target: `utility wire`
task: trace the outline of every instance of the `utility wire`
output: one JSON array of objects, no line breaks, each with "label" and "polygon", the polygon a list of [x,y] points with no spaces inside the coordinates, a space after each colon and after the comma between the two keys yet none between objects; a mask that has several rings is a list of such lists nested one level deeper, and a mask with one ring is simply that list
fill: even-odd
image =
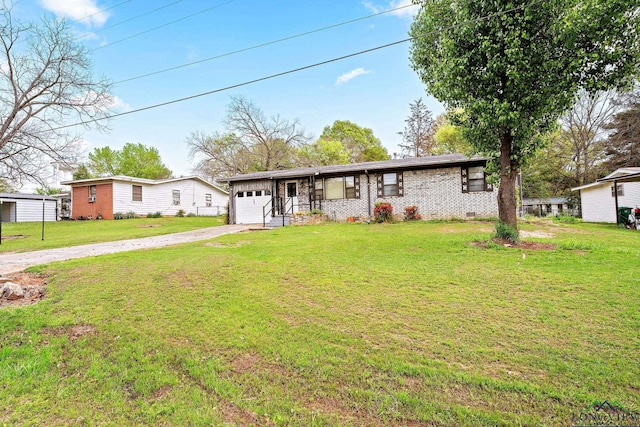
[{"label": "utility wire", "polygon": [[81,22],[91,17],[107,11],[115,8],[124,4],[131,2],[133,0],[126,0],[112,6],[98,11],[83,18],[72,20],[72,22],[77,22],[75,23]]},{"label": "utility wire", "polygon": [[128,78],[115,82],[115,85],[171,71],[210,61],[252,50],[275,44],[327,30],[346,25],[381,15],[393,12],[409,7],[413,7],[413,4],[407,5],[384,11],[347,21],[331,25],[286,37],[233,51],[196,61],[144,74]]},{"label": "utility wire", "polygon": [[143,13],[122,21],[110,25],[80,36],[75,38],[74,40],[82,39],[89,36],[115,27],[120,25],[150,14],[163,9],[174,5],[185,0],[177,0],[154,9]]},{"label": "utility wire", "polygon": [[[120,113],[63,126],[52,129],[54,131],[81,125],[85,125],[100,121],[132,114],[165,106],[233,89],[249,85],[287,75],[328,64],[401,44],[415,39],[411,37],[405,39],[342,56],[267,76],[197,94],[160,103]],[[518,6],[507,10],[498,12],[447,27],[436,30],[429,34],[435,34],[446,31],[506,14],[514,11],[533,6],[546,0],[537,0],[530,4]]]},{"label": "utility wire", "polygon": [[104,48],[136,37],[156,30],[173,24],[184,20],[204,13],[209,11],[236,1],[237,0],[229,0],[224,2],[200,11],[177,19],[139,33],[137,33],[119,40],[103,45],[92,50],[92,51],[96,51]]}]

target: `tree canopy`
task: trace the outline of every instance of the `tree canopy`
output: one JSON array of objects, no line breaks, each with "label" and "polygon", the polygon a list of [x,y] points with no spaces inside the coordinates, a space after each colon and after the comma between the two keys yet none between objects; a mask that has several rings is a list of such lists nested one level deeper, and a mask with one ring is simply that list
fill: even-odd
[{"label": "tree canopy", "polygon": [[465,114],[458,117],[464,135],[479,152],[488,156],[499,165],[500,186],[498,193],[499,216],[501,221],[517,229],[515,182],[520,168],[545,142],[544,134],[553,129],[561,115],[572,106],[579,89],[591,92],[630,84],[638,68],[640,54],[638,8],[640,0],[550,0],[529,2],[500,0],[431,0],[423,3],[411,27],[412,45],[410,51],[411,64],[432,95],[445,104],[448,109],[462,108]]},{"label": "tree canopy", "polygon": [[[44,174],[50,162],[75,162],[79,157],[81,134],[65,125],[96,119],[100,120],[106,117],[114,101],[109,94],[110,84],[105,78],[94,75],[89,57],[89,51],[77,40],[65,20],[44,18],[40,24],[18,22],[12,15],[13,11],[10,2],[2,0],[0,7],[0,178],[20,185],[26,179],[44,184]],[[106,128],[105,121],[96,121],[93,125],[101,130]]]},{"label": "tree canopy", "polygon": [[93,176],[102,176],[125,175],[139,178],[154,179],[165,179],[171,177],[172,173],[162,162],[160,155],[156,147],[147,147],[140,143],[126,143],[121,150],[114,150],[109,147],[95,148],[93,152],[88,155],[89,159],[87,167]]},{"label": "tree canopy", "polygon": [[330,141],[337,141],[341,143],[344,148],[349,154],[349,163],[355,163],[373,161],[388,160],[390,157],[387,151],[382,145],[379,139],[375,137],[371,129],[362,127],[348,120],[337,120],[330,126],[325,126],[319,140]]}]

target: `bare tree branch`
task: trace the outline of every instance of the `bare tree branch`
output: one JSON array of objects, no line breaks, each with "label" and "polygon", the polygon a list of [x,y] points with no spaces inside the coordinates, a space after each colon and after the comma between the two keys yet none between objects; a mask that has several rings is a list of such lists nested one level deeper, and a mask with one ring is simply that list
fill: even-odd
[{"label": "bare tree branch", "polygon": [[[59,19],[45,19],[39,24],[21,23],[12,18],[12,6],[8,1],[2,0],[0,15],[0,179],[20,184],[29,179],[42,184],[44,167],[51,161],[68,163],[76,160],[80,136],[72,131],[59,129],[64,124],[106,118],[114,100],[109,93],[111,85],[105,78],[95,76],[92,70],[88,49],[74,41],[67,23]],[[108,130],[107,121],[94,122],[97,130]]]}]

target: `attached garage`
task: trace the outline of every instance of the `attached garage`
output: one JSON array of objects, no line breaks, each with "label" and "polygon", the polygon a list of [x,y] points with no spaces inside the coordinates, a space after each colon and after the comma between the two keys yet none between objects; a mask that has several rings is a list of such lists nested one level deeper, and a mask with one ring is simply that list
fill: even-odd
[{"label": "attached garage", "polygon": [[[252,224],[263,223],[263,221],[269,222],[271,220],[270,205],[272,199],[270,190],[264,189],[257,190],[237,191],[234,198],[234,202],[236,215],[235,224]],[[265,218],[265,213],[267,214]]]}]

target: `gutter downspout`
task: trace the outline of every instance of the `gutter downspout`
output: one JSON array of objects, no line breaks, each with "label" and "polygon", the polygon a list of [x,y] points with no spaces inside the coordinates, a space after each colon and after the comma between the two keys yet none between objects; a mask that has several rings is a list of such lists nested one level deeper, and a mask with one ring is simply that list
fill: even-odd
[{"label": "gutter downspout", "polygon": [[618,216],[619,203],[618,202],[618,188],[617,190],[618,181],[616,180],[614,180],[614,186],[615,206],[615,210],[616,222],[615,220],[616,225],[619,225],[620,224]]},{"label": "gutter downspout", "polygon": [[229,211],[227,214],[229,223],[232,224],[236,224],[235,211],[235,203],[234,188],[233,183],[230,183],[229,196]]},{"label": "gutter downspout", "polygon": [[370,176],[368,172],[368,170],[364,171],[367,177],[367,194],[368,204],[367,202],[368,208],[368,212],[369,220],[370,222],[372,217],[371,204],[371,199]]}]

